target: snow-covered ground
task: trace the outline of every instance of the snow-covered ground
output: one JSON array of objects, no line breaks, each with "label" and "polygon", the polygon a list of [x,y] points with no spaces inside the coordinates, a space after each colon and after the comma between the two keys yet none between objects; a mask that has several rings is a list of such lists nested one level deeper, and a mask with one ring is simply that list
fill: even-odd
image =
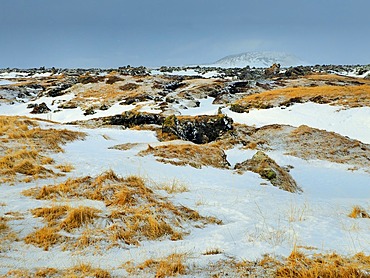
[{"label": "snow-covered ground", "polygon": [[14,84],[14,82],[7,80],[0,80],[0,86],[5,85],[9,85]]},{"label": "snow-covered ground", "polygon": [[[187,186],[188,192],[168,195],[173,202],[193,208],[203,215],[214,216],[223,221],[223,225],[209,225],[204,228],[192,228],[191,233],[182,240],[145,241],[139,247],[133,246],[126,249],[112,248],[103,252],[62,251],[58,248],[51,248],[48,252],[22,242],[15,242],[12,251],[0,254],[0,275],[14,268],[50,267],[65,268],[80,262],[89,262],[96,266],[110,270],[113,275],[125,275],[125,271],[119,266],[128,261],[141,262],[147,259],[164,257],[174,253],[185,253],[190,261],[202,266],[211,261],[230,258],[254,260],[266,253],[287,256],[295,246],[306,246],[316,252],[337,252],[345,255],[360,252],[370,253],[370,219],[352,219],[347,216],[354,205],[370,210],[370,175],[359,171],[349,171],[346,166],[325,161],[308,161],[287,155],[279,151],[266,152],[280,165],[292,165],[291,174],[303,190],[303,194],[293,194],[278,189],[255,173],[247,172],[241,175],[229,170],[206,167],[198,169],[188,166],[176,166],[157,162],[153,156],[136,156],[140,150],[158,142],[154,132],[113,128],[88,129],[75,126],[67,126],[44,123],[43,127],[67,128],[88,133],[86,140],[69,143],[64,147],[65,152],[51,156],[59,163],[72,163],[76,169],[67,177],[79,177],[89,175],[98,175],[107,170],[112,170],[122,176],[139,175],[145,178],[149,184],[176,180]],[[276,108],[264,110],[252,110],[248,113],[237,114],[224,107],[223,111],[237,122],[259,127],[268,124],[306,125],[334,132],[357,139],[365,143],[370,143],[370,107],[343,109],[328,105],[306,103],[296,104],[286,109]],[[117,104],[108,109],[86,117],[80,109],[66,109],[59,112],[32,116],[26,104],[2,105],[0,107],[0,115],[22,115],[53,120],[61,123],[117,114],[132,109],[133,105],[121,106]],[[42,201],[34,200],[21,195],[22,189],[56,183],[66,178],[54,180],[40,180],[33,183],[11,186],[1,185],[1,197],[0,216],[13,211],[25,212],[41,205]],[[213,98],[200,99],[200,107],[182,110],[178,107],[182,115],[217,114],[220,106],[212,104]],[[242,149],[238,146],[226,152],[229,162],[234,165],[252,157],[255,151]],[[27,213],[29,219],[9,222],[10,226],[23,237],[32,231],[32,224],[37,222]],[[71,96],[66,95],[56,98],[41,97],[36,103],[44,102],[53,110],[57,110],[57,101]],[[123,143],[140,143],[137,147],[124,151],[108,148]],[[201,255],[212,249],[222,250],[221,254],[213,256]]]},{"label": "snow-covered ground", "polygon": [[270,124],[285,124],[294,126],[307,125],[311,127],[332,131],[351,138],[370,144],[370,107],[365,107],[346,109],[343,107],[333,106],[326,104],[318,104],[309,102],[309,103],[298,104],[284,109],[279,107],[268,109],[254,109],[247,113],[237,113],[233,112],[228,109],[223,110],[227,115],[233,118],[235,122],[259,127]]}]

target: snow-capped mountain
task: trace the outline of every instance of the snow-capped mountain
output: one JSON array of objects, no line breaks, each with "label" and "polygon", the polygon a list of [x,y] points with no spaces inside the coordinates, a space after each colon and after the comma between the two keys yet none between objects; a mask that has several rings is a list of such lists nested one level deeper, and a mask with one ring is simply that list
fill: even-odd
[{"label": "snow-capped mountain", "polygon": [[240,68],[248,66],[253,67],[260,68],[269,67],[275,63],[279,63],[282,67],[286,67],[302,65],[307,65],[308,63],[295,56],[291,54],[279,52],[270,52],[267,51],[263,52],[249,52],[233,55],[227,56],[210,65],[212,66],[226,68],[232,68],[236,67]]}]

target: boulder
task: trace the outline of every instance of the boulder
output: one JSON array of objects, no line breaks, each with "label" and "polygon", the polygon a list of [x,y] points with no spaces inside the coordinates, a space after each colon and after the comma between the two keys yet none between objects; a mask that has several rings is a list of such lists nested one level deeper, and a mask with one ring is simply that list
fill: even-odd
[{"label": "boulder", "polygon": [[241,163],[237,163],[234,168],[240,171],[251,171],[259,174],[262,178],[270,181],[272,185],[289,192],[296,193],[302,192],[301,188],[297,185],[295,181],[288,172],[285,168],[281,167],[272,159],[263,152],[259,150],[252,158]]},{"label": "boulder", "polygon": [[59,85],[51,89],[47,94],[51,97],[55,97],[60,96],[66,93],[65,91],[73,85],[71,84],[59,84]]},{"label": "boulder", "polygon": [[130,127],[147,124],[151,124],[162,125],[163,121],[163,117],[157,114],[143,113],[141,113],[128,111],[124,113],[119,115],[111,116],[102,118],[103,122],[103,124],[112,125],[121,125],[126,127]]},{"label": "boulder", "polygon": [[211,142],[215,140],[229,130],[233,130],[233,120],[230,118],[222,114],[214,116],[210,116],[206,115],[191,117],[179,116],[172,115],[166,118],[162,126],[162,133],[167,133],[172,134],[183,140],[190,141],[197,144],[202,144]]},{"label": "boulder", "polygon": [[265,72],[264,72],[266,76],[272,76],[277,75],[280,71],[280,69],[281,65],[279,64],[274,63],[271,67],[265,69]]},{"label": "boulder", "polygon": [[36,104],[33,106],[33,110],[29,113],[34,114],[43,114],[47,113],[51,111],[52,110],[48,108],[45,102],[44,102],[40,104]]},{"label": "boulder", "polygon": [[296,67],[292,67],[286,70],[285,75],[287,77],[303,76],[308,74],[311,73],[311,69],[310,67],[298,66]]}]

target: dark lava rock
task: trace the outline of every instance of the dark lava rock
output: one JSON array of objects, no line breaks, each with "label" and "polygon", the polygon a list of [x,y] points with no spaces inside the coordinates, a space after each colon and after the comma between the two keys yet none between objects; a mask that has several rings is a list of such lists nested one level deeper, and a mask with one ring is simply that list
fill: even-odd
[{"label": "dark lava rock", "polygon": [[32,111],[29,113],[34,114],[42,114],[47,113],[51,111],[47,106],[45,102],[44,102],[40,104],[35,104]]},{"label": "dark lava rock", "polygon": [[34,108],[37,104],[31,103],[30,102],[27,106],[28,109]]},{"label": "dark lava rock", "polygon": [[274,63],[271,67],[265,69],[265,72],[264,72],[267,77],[270,77],[276,75],[280,72],[280,69],[281,65],[279,64]]},{"label": "dark lava rock", "polygon": [[163,89],[167,91],[173,91],[183,86],[185,86],[183,85],[185,84],[180,81],[175,81],[168,83],[164,85],[163,84]]},{"label": "dark lava rock", "polygon": [[61,84],[52,89],[48,92],[48,96],[53,97],[61,96],[61,95],[65,94],[65,90],[66,90],[72,86],[72,84]]},{"label": "dark lava rock", "polygon": [[90,115],[92,115],[96,113],[94,110],[95,109],[91,107],[89,108],[86,110],[85,110],[84,114],[85,116]]},{"label": "dark lava rock", "polygon": [[302,76],[310,73],[311,72],[311,68],[309,67],[297,66],[299,67],[292,67],[287,69],[285,73],[285,76],[290,77],[298,76]]},{"label": "dark lava rock", "polygon": [[302,192],[301,188],[297,185],[295,181],[288,172],[282,167],[281,167],[272,159],[263,152],[259,150],[252,158],[241,163],[237,163],[234,168],[238,170],[251,171],[257,173],[264,179],[269,180],[271,184],[281,189],[289,192],[296,193]]},{"label": "dark lava rock", "polygon": [[197,144],[202,144],[210,142],[215,140],[227,131],[233,129],[233,120],[225,115],[220,114],[215,116],[206,116],[184,117],[177,117],[174,115],[167,117],[164,121],[162,128],[162,133],[168,133],[173,134],[179,138],[183,140],[190,141]]},{"label": "dark lava rock", "polygon": [[151,124],[162,125],[164,118],[158,114],[142,113],[128,111],[120,115],[111,116],[102,118],[104,124],[111,125],[121,125],[127,127],[131,127],[140,125]]}]

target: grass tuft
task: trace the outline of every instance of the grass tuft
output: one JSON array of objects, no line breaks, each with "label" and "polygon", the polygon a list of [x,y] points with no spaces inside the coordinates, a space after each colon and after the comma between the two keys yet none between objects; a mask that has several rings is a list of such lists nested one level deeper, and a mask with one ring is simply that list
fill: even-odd
[{"label": "grass tuft", "polygon": [[367,211],[359,206],[354,206],[352,209],[352,210],[348,216],[351,218],[370,218],[370,214],[366,212]]},{"label": "grass tuft", "polygon": [[186,275],[187,269],[184,263],[184,254],[172,254],[167,257],[162,259],[149,259],[140,264],[136,266],[129,264],[126,266],[126,270],[131,274],[143,275],[146,272],[155,273],[154,277],[158,278],[171,277],[181,275]]},{"label": "grass tuft", "polygon": [[205,145],[185,144],[170,144],[153,147],[149,145],[146,150],[140,152],[139,155],[145,156],[146,155],[152,154],[157,157],[158,157],[157,161],[165,163],[169,163],[178,166],[182,166],[187,165],[191,166],[195,168],[202,168],[202,166],[209,166],[222,169],[229,168],[230,165],[226,159],[226,155],[222,149],[215,146],[209,144]]},{"label": "grass tuft", "polygon": [[61,222],[60,227],[65,230],[67,231],[71,231],[74,229],[93,222],[95,220],[94,219],[98,218],[98,214],[100,211],[94,208],[79,206],[81,207],[73,208],[69,209],[66,218]]},{"label": "grass tuft", "polygon": [[61,241],[62,237],[58,234],[58,230],[56,228],[50,227],[44,227],[40,229],[39,229],[32,233],[27,236],[24,240],[26,244],[32,244],[38,247],[43,248],[46,252],[52,246]]}]

